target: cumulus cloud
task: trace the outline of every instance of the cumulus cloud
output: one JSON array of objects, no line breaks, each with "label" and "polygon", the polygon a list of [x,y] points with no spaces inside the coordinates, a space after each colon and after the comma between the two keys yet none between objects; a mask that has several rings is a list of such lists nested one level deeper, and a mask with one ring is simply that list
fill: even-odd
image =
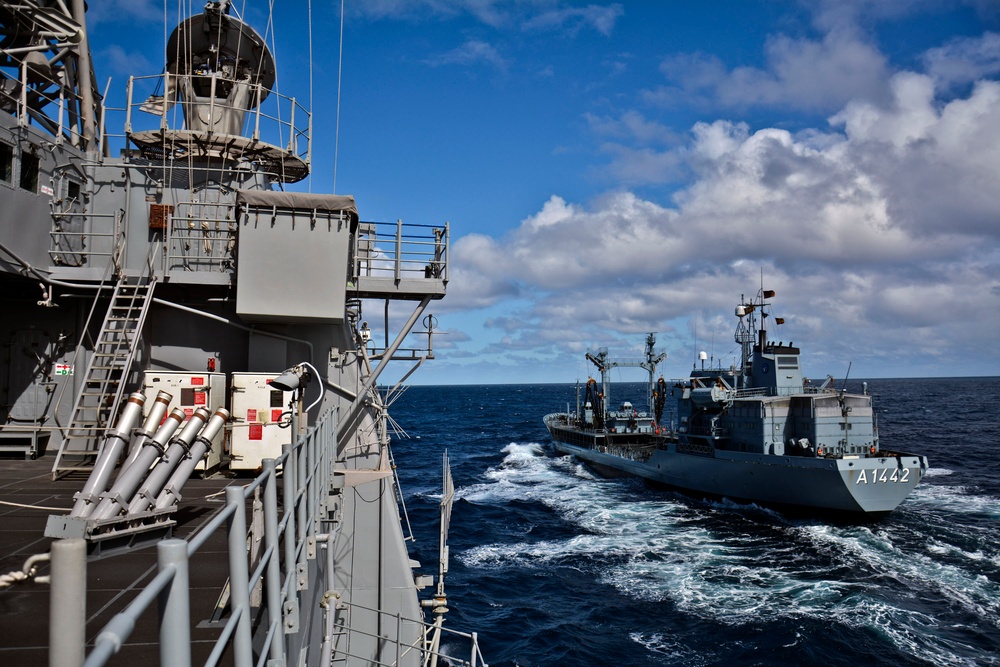
[{"label": "cumulus cloud", "polygon": [[996,242],[1000,234],[996,221],[1000,177],[997,170],[1000,165],[1000,147],[995,130],[1000,119],[1000,83],[982,80],[967,97],[956,99],[941,107],[933,97],[933,84],[929,77],[906,73],[893,78],[894,104],[887,109],[864,103],[853,103],[831,120],[843,125],[848,136],[852,159],[867,166],[873,179],[892,196],[886,200],[887,210],[895,224],[917,237],[937,238],[942,235],[985,236]]},{"label": "cumulus cloud", "polygon": [[709,105],[735,109],[743,109],[756,106],[788,108],[809,111],[827,111],[839,108],[850,100],[858,98],[880,100],[888,74],[885,58],[874,45],[866,41],[853,30],[830,31],[820,40],[775,35],[768,39],[766,47],[767,66],[763,68],[742,66],[729,69],[717,56],[698,53],[674,54],[664,59],[660,68],[668,83],[644,92],[645,100],[664,106]]},{"label": "cumulus cloud", "polygon": [[[455,282],[450,297],[463,305],[494,305],[514,293],[528,304],[509,320],[496,319],[496,327],[515,321],[507,336],[540,341],[664,331],[680,340],[691,333],[676,330],[677,318],[726,312],[741,292],[754,292],[762,271],[769,286],[778,289],[795,335],[823,340],[824,353],[859,355],[872,361],[889,350],[932,360],[953,349],[941,341],[975,350],[990,348],[1000,323],[1000,228],[995,221],[1000,205],[1000,83],[982,80],[965,96],[945,102],[936,97],[932,76],[901,72],[888,80],[886,101],[852,101],[832,117],[829,130],[794,133],[772,127],[753,131],[745,124],[723,121],[695,124],[686,144],[662,150],[689,169],[694,179],[665,206],[628,191],[617,191],[581,205],[555,195],[504,238],[464,237],[456,243],[452,258],[459,270],[479,281],[469,289]],[[606,131],[626,132],[624,124],[606,123]],[[973,320],[977,327],[955,326]]]},{"label": "cumulus cloud", "polygon": [[928,74],[942,86],[965,84],[1000,73],[1000,34],[988,32],[979,37],[956,39],[943,46],[929,50],[922,58]]}]

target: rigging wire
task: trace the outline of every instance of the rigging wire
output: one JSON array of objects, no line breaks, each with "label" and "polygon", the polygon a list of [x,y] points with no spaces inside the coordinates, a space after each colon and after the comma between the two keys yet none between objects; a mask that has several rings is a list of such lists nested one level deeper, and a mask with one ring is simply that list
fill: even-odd
[{"label": "rigging wire", "polygon": [[[309,105],[310,131],[311,136],[311,120],[314,112],[313,67],[314,69],[313,52],[313,29],[312,6],[312,0],[308,0],[307,6],[308,16],[308,66],[309,88],[309,96],[308,103]],[[310,171],[310,175],[308,181],[308,192],[312,192],[312,176]],[[312,159],[311,151],[308,159]]]},{"label": "rigging wire", "polygon": [[334,173],[333,180],[333,192],[337,193],[338,156],[339,158],[339,134],[340,124],[341,94],[343,59],[344,25],[344,0],[341,0],[340,32],[337,98],[335,129]]}]

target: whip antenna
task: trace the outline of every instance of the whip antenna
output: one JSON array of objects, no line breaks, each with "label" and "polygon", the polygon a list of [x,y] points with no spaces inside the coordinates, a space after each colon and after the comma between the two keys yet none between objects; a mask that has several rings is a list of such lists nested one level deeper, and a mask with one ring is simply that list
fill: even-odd
[{"label": "whip antenna", "polygon": [[447,542],[451,514],[454,498],[454,487],[447,449],[443,456],[443,491],[440,503],[439,571],[436,592],[433,599],[423,601],[421,605],[431,607],[434,620],[430,638],[426,644],[430,660],[428,664],[432,667],[436,666],[439,653],[441,633],[444,617],[447,612],[445,589],[445,576],[448,571],[448,563],[449,549]]}]

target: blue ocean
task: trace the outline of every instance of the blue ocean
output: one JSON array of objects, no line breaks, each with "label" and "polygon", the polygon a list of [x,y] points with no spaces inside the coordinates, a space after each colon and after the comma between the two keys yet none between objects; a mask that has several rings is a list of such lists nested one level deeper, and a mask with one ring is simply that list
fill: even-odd
[{"label": "blue ocean", "polygon": [[[409,437],[394,439],[393,449],[414,541],[413,553],[425,573],[436,573],[442,452],[449,451],[457,495],[451,522],[448,626],[478,633],[484,655],[492,667],[571,665],[815,665],[819,666],[1000,665],[1000,378],[871,380],[882,447],[928,455],[931,470],[900,508],[878,522],[846,523],[790,516],[752,504],[687,496],[630,479],[603,480],[574,459],[554,453],[541,420],[545,413],[563,411],[576,400],[574,385],[411,386],[396,399],[389,412]],[[615,385],[616,396],[643,406],[641,385]],[[861,390],[860,382],[850,381],[848,390]]]}]

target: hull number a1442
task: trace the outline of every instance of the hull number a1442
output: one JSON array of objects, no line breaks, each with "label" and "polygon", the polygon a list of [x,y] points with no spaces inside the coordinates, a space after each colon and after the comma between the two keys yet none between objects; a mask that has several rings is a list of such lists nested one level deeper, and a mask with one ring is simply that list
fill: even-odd
[{"label": "hull number a1442", "polygon": [[894,468],[891,472],[887,469],[883,468],[884,469],[868,471],[862,470],[855,483],[859,484],[863,483],[867,484],[882,483],[907,483],[910,475],[910,468]]}]

